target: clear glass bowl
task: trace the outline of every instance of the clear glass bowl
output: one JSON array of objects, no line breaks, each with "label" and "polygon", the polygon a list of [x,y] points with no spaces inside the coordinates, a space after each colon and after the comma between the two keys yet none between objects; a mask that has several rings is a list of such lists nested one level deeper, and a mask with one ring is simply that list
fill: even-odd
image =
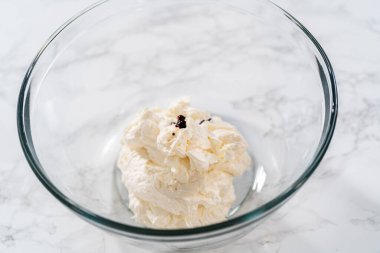
[{"label": "clear glass bowl", "polygon": [[[71,19],[55,32],[38,53],[27,72],[20,92],[17,116],[20,140],[28,162],[41,183],[62,203],[85,220],[128,241],[144,247],[164,250],[191,249],[216,246],[246,234],[293,195],[313,173],[325,153],[333,134],[337,113],[337,90],[332,67],[325,53],[314,37],[290,14],[268,1],[250,0],[161,0],[157,1],[109,0],[91,6]],[[120,147],[120,138],[123,130],[138,111],[145,107],[156,106],[167,107],[170,102],[182,96],[191,96],[193,106],[209,111],[235,125],[247,139],[255,163],[246,175],[235,182],[238,204],[226,221],[208,226],[179,230],[150,229],[135,223],[126,205],[125,193],[120,189],[115,164]]]}]

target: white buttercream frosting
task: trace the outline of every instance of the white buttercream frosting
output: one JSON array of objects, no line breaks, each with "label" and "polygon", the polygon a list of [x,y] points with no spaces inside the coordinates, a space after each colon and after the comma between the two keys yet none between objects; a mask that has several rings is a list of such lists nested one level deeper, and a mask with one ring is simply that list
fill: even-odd
[{"label": "white buttercream frosting", "polygon": [[[250,166],[251,160],[247,152],[247,145],[241,134],[231,125],[225,122],[220,118],[189,106],[189,100],[183,99],[175,103],[167,111],[158,108],[144,109],[125,131],[122,141],[122,148],[118,162],[118,166],[122,173],[122,181],[129,192],[129,207],[133,213],[136,221],[149,227],[162,228],[185,228],[201,226],[224,221],[235,199],[233,184],[233,178],[241,174]],[[186,117],[186,128],[178,128],[175,124],[178,114]]]}]

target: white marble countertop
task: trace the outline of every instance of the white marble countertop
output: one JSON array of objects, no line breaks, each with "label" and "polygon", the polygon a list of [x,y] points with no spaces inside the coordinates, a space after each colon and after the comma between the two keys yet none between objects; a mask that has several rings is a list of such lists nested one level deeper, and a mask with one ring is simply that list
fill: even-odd
[{"label": "white marble countertop", "polygon": [[[316,1],[278,0],[275,1],[299,19],[318,39],[329,56],[337,76],[340,103],[338,122],[332,144],[317,171],[301,190],[281,209],[252,233],[231,245],[210,252],[374,252],[380,253],[380,84],[380,2],[372,0],[324,0]],[[127,248],[119,246],[113,238],[78,218],[57,201],[40,183],[29,168],[22,153],[17,136],[15,110],[19,88],[28,65],[36,52],[51,33],[68,18],[94,0],[71,1],[45,0],[1,0],[0,8],[0,147],[0,252],[113,252],[146,252],[131,246]]]}]

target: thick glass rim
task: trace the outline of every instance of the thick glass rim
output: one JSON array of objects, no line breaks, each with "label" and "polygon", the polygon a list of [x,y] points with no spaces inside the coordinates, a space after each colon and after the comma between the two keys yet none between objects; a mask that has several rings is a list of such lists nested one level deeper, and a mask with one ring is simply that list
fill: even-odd
[{"label": "thick glass rim", "polygon": [[73,201],[62,193],[49,179],[45,174],[36,154],[33,144],[30,126],[29,106],[30,86],[31,78],[35,67],[39,59],[54,39],[67,27],[80,17],[98,6],[113,0],[103,0],[88,7],[70,19],[59,28],[50,37],[38,52],[28,69],[23,80],[19,95],[17,109],[17,123],[19,138],[24,154],[31,168],[39,180],[51,194],[67,207],[71,210],[91,223],[120,234],[125,233],[133,237],[133,234],[142,236],[165,238],[169,240],[180,237],[193,236],[202,236],[206,234],[219,234],[229,228],[240,227],[246,226],[262,218],[271,211],[279,207],[295,193],[308,179],[313,173],[321,161],[331,141],[335,128],[338,112],[338,102],[336,81],[333,69],[327,56],[320,44],[314,37],[299,21],[286,11],[271,1],[267,1],[275,8],[278,8],[286,18],[300,29],[306,35],[316,48],[322,59],[328,75],[330,86],[323,88],[328,90],[328,94],[330,97],[330,104],[326,110],[324,122],[324,127],[319,146],[315,153],[314,158],[301,176],[279,195],[263,205],[245,214],[216,224],[193,228],[168,230],[164,229],[154,229],[141,227],[137,227],[120,223],[99,215],[89,210]]}]

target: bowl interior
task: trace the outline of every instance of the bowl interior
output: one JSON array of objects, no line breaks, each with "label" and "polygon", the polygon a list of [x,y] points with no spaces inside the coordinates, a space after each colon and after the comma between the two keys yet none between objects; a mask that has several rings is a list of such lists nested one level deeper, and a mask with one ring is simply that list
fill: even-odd
[{"label": "bowl interior", "polygon": [[253,181],[249,181],[250,193],[241,207],[233,216],[238,216],[251,211],[273,199],[298,179],[312,161],[322,136],[325,119],[325,99],[321,81],[323,73],[319,64],[320,57],[310,39],[277,8],[268,8],[266,3],[259,1],[251,1],[246,9],[243,1],[160,1],[148,3],[139,1],[107,1],[76,19],[58,34],[47,47],[34,68],[29,88],[30,124],[35,153],[48,179],[64,194],[74,202],[92,212],[121,223],[140,226],[134,222],[117,189],[114,169],[120,147],[120,141],[123,130],[141,109],[153,106],[166,107],[173,101],[184,96],[191,97],[192,106],[207,110],[233,124],[240,130],[248,142],[254,162],[252,169]]}]

